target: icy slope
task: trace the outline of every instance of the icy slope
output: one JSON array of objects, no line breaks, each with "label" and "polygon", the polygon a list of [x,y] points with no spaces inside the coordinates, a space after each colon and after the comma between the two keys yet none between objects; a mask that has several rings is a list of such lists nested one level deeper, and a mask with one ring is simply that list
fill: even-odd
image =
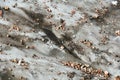
[{"label": "icy slope", "polygon": [[[19,80],[20,78],[23,80],[63,80],[70,80],[68,79],[77,80],[102,80],[100,79],[109,80],[113,80],[116,76],[120,77],[120,14],[120,1],[118,0],[115,1],[111,0],[53,0],[0,0],[0,11],[3,13],[0,13],[0,61],[1,79],[6,80],[10,77],[13,80]],[[9,77],[3,77],[7,75]]]}]

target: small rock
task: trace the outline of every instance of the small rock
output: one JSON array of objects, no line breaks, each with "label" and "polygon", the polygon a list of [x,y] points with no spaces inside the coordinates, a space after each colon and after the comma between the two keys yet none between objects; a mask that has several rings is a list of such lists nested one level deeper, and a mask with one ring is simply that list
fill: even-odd
[{"label": "small rock", "polygon": [[3,15],[3,11],[1,9],[0,11],[0,17],[4,16]]},{"label": "small rock", "polygon": [[73,78],[74,77],[76,73],[74,72],[70,72],[66,75],[70,78]]},{"label": "small rock", "polygon": [[3,8],[7,11],[10,9],[8,8],[10,7],[6,6]]},{"label": "small rock", "polygon": [[109,72],[108,71],[104,71],[104,75],[105,77],[109,77]]},{"label": "small rock", "polygon": [[113,1],[111,2],[113,6],[114,4],[115,6],[119,3],[117,1]]},{"label": "small rock", "polygon": [[115,34],[118,36],[120,36],[120,30],[116,30],[118,31],[115,31]]},{"label": "small rock", "polygon": [[52,12],[52,10],[48,8],[47,10],[48,12]]},{"label": "small rock", "polygon": [[64,48],[64,46],[61,46],[60,49],[63,50]]},{"label": "small rock", "polygon": [[72,10],[71,11],[71,15],[73,16],[76,12],[74,9]]},{"label": "small rock", "polygon": [[120,76],[116,76],[114,80],[120,80]]}]

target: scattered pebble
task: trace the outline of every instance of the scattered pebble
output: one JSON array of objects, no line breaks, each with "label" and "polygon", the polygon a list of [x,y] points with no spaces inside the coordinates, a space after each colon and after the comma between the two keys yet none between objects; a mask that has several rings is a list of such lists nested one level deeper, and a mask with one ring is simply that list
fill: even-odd
[{"label": "scattered pebble", "polygon": [[108,36],[103,36],[101,39],[101,43],[105,45],[105,43],[106,45],[108,40],[109,40]]},{"label": "scattered pebble", "polygon": [[52,12],[52,11],[49,7],[47,10],[48,12]]},{"label": "scattered pebble", "polygon": [[3,11],[1,9],[0,11],[0,17],[4,16],[3,15]]},{"label": "scattered pebble", "polygon": [[47,16],[47,19],[50,19],[54,16],[51,14]]},{"label": "scattered pebble", "polygon": [[88,40],[81,40],[80,42],[84,44],[88,47],[92,47],[93,44],[91,44],[93,43]]},{"label": "scattered pebble", "polygon": [[120,36],[120,30],[116,30],[118,31],[115,31],[115,34],[118,36]]},{"label": "scattered pebble", "polygon": [[77,12],[74,10],[75,9],[71,10],[71,16],[72,16]]},{"label": "scattered pebble", "polygon": [[118,3],[118,1],[112,1],[112,3],[111,1],[112,5],[116,6]]},{"label": "scattered pebble", "polygon": [[35,45],[34,47],[33,45],[29,46],[27,44],[26,49],[35,49]]},{"label": "scattered pebble", "polygon": [[19,59],[15,58],[17,59],[11,59],[10,61],[19,65],[25,68],[26,69],[30,69],[28,68],[29,64],[27,61],[26,63],[24,59]]},{"label": "scattered pebble", "polygon": [[13,25],[9,30],[11,32],[13,30],[21,31],[19,30],[21,30],[17,25]]},{"label": "scattered pebble", "polygon": [[120,76],[116,76],[114,80],[120,80]]},{"label": "scattered pebble", "polygon": [[71,72],[67,73],[67,75],[69,78],[73,78],[74,77],[76,73],[74,72]]},{"label": "scattered pebble", "polygon": [[35,54],[34,55],[33,53],[32,58],[40,58]]},{"label": "scattered pebble", "polygon": [[109,72],[108,71],[104,71],[104,75],[105,77],[109,77]]},{"label": "scattered pebble", "polygon": [[10,7],[6,6],[3,8],[7,11],[10,9],[8,8]]},{"label": "scattered pebble", "polygon": [[64,48],[64,46],[61,46],[60,49],[63,50]]},{"label": "scattered pebble", "polygon": [[27,78],[26,78],[22,76],[21,76],[19,80],[27,80]]},{"label": "scattered pebble", "polygon": [[67,61],[69,62],[60,62],[65,65],[63,66],[67,66],[75,69],[80,70],[88,74],[91,74],[95,76],[102,76],[106,78],[110,78],[108,77],[110,76],[108,71],[104,71],[100,69],[95,69],[90,66],[90,65],[78,63]]}]

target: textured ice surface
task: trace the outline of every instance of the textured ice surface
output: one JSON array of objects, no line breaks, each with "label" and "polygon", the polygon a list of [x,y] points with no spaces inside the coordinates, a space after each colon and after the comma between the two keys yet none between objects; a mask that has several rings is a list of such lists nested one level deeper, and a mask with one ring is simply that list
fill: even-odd
[{"label": "textured ice surface", "polygon": [[[8,77],[12,78],[12,74],[19,78],[22,76],[30,80],[68,80],[70,79],[69,73],[74,74],[73,80],[82,80],[83,77],[88,80],[100,80],[103,78],[96,76],[92,76],[82,71],[73,69],[74,68],[67,67],[60,63],[62,61],[71,61],[90,65],[94,68],[98,69],[102,69],[103,71],[107,71],[111,74],[109,79],[113,80],[114,77],[120,75],[120,33],[114,33],[118,30],[120,30],[120,1],[118,0],[115,1],[113,0],[60,0],[0,0],[0,6],[3,11],[3,17],[0,18],[0,48],[1,52],[0,57],[0,65],[1,75],[6,75],[6,73],[2,70],[11,68],[13,69],[12,73]],[[22,60],[23,60],[29,64],[27,69],[20,65]],[[18,59],[18,63],[14,63],[9,60]],[[7,6],[10,7],[8,11],[3,8]],[[1,76],[2,79],[7,80],[3,76]],[[83,43],[82,41],[86,41],[87,43]],[[90,44],[88,43],[92,43],[92,45]],[[61,48],[65,47],[65,49]]]}]

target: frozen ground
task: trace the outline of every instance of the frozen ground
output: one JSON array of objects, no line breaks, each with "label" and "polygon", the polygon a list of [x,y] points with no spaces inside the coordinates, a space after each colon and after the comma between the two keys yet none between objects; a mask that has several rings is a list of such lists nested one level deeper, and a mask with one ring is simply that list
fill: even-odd
[{"label": "frozen ground", "polygon": [[120,72],[120,0],[63,0],[0,0],[0,58],[0,76],[1,76],[0,80],[58,80],[111,80],[116,79],[114,80],[119,80]]}]

